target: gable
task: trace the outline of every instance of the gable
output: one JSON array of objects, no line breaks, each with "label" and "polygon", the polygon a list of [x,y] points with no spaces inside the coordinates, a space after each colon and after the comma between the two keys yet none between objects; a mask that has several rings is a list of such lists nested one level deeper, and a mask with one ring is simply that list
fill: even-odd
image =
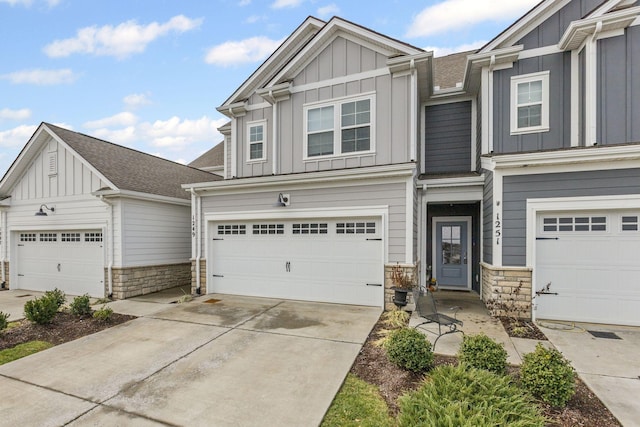
[{"label": "gable", "polygon": [[46,199],[67,196],[89,195],[93,192],[110,185],[94,172],[91,167],[82,159],[50,135],[47,132],[38,152],[34,154],[29,164],[12,186],[9,193],[13,201]]}]

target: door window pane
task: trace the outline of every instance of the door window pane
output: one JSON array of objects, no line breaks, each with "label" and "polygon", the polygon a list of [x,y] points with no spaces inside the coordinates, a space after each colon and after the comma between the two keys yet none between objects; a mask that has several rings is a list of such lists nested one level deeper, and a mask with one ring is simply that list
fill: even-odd
[{"label": "door window pane", "polygon": [[461,226],[442,226],[442,239],[441,243],[442,251],[442,263],[445,265],[462,265]]}]

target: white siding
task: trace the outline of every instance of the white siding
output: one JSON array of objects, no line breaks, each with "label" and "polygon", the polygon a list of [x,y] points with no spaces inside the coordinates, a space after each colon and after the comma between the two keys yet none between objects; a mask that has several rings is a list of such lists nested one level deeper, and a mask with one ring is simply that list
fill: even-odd
[{"label": "white siding", "polygon": [[[285,208],[273,208],[279,192],[291,194],[291,209],[330,208],[342,208],[372,206],[389,206],[388,231],[387,240],[389,259],[384,262],[404,262],[406,243],[405,233],[412,225],[406,223],[406,181],[399,182],[326,188],[304,189],[288,189],[284,187],[279,190],[240,194],[221,195],[213,197],[202,197],[202,214],[214,213],[272,210]],[[203,255],[206,244],[203,230]]]},{"label": "white siding", "polygon": [[121,214],[123,226],[123,236],[122,267],[168,264],[173,263],[188,262],[191,255],[190,217],[190,206],[181,206],[155,202],[124,199],[122,203]]}]

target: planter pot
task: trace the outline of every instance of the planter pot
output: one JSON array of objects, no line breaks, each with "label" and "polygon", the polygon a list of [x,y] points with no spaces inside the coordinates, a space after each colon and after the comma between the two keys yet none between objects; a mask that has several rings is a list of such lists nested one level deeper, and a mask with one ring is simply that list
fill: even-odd
[{"label": "planter pot", "polygon": [[393,301],[396,306],[401,307],[408,305],[407,304],[407,295],[410,290],[408,289],[392,287],[394,291],[394,296]]}]

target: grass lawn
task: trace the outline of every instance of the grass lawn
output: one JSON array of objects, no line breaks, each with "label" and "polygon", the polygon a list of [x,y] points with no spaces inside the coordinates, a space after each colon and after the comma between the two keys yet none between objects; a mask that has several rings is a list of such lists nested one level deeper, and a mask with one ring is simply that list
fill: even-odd
[{"label": "grass lawn", "polygon": [[359,379],[354,374],[348,374],[342,388],[336,396],[320,427],[385,427],[394,425],[394,421],[388,414],[387,406],[378,391],[377,387]]},{"label": "grass lawn", "polygon": [[43,341],[32,341],[17,345],[14,347],[10,348],[0,351],[0,365],[16,360],[49,348],[53,346],[53,344]]}]

